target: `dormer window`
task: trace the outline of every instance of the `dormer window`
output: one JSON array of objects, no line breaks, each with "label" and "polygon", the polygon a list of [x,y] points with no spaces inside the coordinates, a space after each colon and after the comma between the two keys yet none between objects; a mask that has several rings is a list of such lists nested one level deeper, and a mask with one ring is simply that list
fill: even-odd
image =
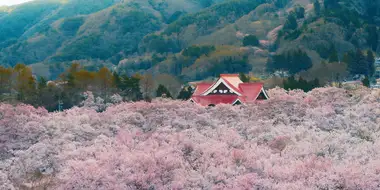
[{"label": "dormer window", "polygon": [[209,95],[216,95],[220,94],[221,95],[236,95],[236,94],[232,89],[228,88],[225,84],[221,83],[221,84],[216,87],[216,88],[211,91]]},{"label": "dormer window", "polygon": [[257,98],[257,100],[267,100],[268,99],[266,95],[265,95],[263,91],[262,90]]}]

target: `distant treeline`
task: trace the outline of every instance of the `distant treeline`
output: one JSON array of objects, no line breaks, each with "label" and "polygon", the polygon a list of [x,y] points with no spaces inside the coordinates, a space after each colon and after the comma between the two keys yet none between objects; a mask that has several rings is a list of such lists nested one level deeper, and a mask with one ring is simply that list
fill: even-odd
[{"label": "distant treeline", "polygon": [[[104,67],[96,71],[89,71],[85,69],[79,64],[73,63],[70,68],[63,72],[56,81],[48,81],[43,77],[37,77],[33,76],[31,68],[23,64],[18,64],[12,68],[0,67],[0,101],[13,104],[22,103],[29,104],[38,107],[44,107],[49,111],[54,111],[68,109],[74,106],[79,106],[86,98],[85,92],[90,91],[96,96],[104,100],[104,104],[112,102],[112,96],[116,94],[120,95],[124,101],[138,101],[142,100],[149,101],[154,97],[163,97],[187,100],[191,97],[193,89],[189,86],[183,85],[177,81],[171,75],[163,75],[159,81],[150,74],[141,75],[137,74],[131,76],[121,75],[115,72],[111,72],[108,68]],[[284,79],[284,87],[287,89],[300,89],[307,91],[319,86],[319,80],[309,82],[301,78],[297,81],[292,77],[289,79]],[[240,73],[240,78],[245,82],[254,82],[260,79]]]},{"label": "distant treeline", "polygon": [[[368,50],[365,55],[361,49],[356,49],[356,51],[352,51],[346,52],[341,60],[339,59],[338,54],[334,46],[329,48],[330,54],[326,56],[328,63],[325,62],[324,64],[332,64],[336,63],[343,62],[347,64],[347,71],[351,76],[358,75],[363,75],[368,77],[372,77],[375,72],[375,68],[374,64],[375,60],[375,54],[370,50]],[[280,70],[283,71],[287,71],[289,74],[294,75],[302,71],[309,70],[313,66],[312,62],[310,58],[305,51],[299,49],[287,51],[274,55],[268,59],[267,68],[267,72],[272,72]]]},{"label": "distant treeline", "polygon": [[[44,107],[50,111],[55,111],[59,109],[66,109],[79,105],[85,99],[84,92],[91,91],[95,95],[102,98],[105,102],[110,101],[111,96],[118,93],[126,101],[150,100],[154,96],[162,97],[160,96],[173,97],[168,90],[163,84],[159,84],[157,89],[151,75],[142,75],[136,74],[132,76],[120,75],[115,72],[111,72],[108,68],[104,67],[98,70],[92,72],[84,69],[78,64],[74,62],[69,69],[62,73],[57,81],[48,81],[43,77],[37,77],[33,76],[31,68],[23,64],[18,64],[12,68],[0,67],[0,101],[10,103],[24,103],[32,105],[36,107]],[[175,98],[184,99],[188,99],[191,95],[191,88],[184,87]]]}]

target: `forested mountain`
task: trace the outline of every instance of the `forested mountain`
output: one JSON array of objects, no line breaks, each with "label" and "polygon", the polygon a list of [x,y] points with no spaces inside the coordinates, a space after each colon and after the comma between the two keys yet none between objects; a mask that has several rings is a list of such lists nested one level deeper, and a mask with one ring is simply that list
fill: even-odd
[{"label": "forested mountain", "polygon": [[303,76],[310,79],[317,77],[326,80],[334,74],[341,77],[351,74],[361,74],[368,75],[372,73],[371,58],[379,52],[380,3],[374,0],[247,0],[76,0],[38,0],[10,7],[0,7],[0,64],[4,66],[13,66],[20,62],[32,66],[35,74],[54,78],[73,62],[79,62],[91,71],[105,66],[127,74],[142,73],[148,71],[173,75],[184,81],[200,80],[226,72],[251,72],[256,75],[264,76],[277,71],[282,71]]}]

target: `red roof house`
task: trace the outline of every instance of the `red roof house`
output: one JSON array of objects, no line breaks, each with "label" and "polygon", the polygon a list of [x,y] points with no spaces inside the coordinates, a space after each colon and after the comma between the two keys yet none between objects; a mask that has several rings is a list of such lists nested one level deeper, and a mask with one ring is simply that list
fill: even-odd
[{"label": "red roof house", "polygon": [[243,83],[240,79],[238,74],[221,74],[219,79],[213,83],[198,83],[196,87],[195,91],[190,100],[191,101],[203,106],[213,106],[219,104],[231,104],[233,105],[249,103],[253,102],[257,100],[265,100],[269,98],[263,87],[263,83]]}]

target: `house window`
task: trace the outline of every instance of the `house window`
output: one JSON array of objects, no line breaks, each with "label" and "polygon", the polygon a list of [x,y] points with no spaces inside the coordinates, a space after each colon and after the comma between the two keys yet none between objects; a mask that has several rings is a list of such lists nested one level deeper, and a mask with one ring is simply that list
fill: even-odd
[{"label": "house window", "polygon": [[239,100],[237,101],[232,105],[234,106],[243,104],[239,101]]},{"label": "house window", "polygon": [[258,100],[266,100],[267,99],[263,91],[261,91],[257,99]]},{"label": "house window", "polygon": [[214,89],[209,95],[218,95],[222,94],[229,95],[235,94],[234,92],[225,85],[222,83]]}]

